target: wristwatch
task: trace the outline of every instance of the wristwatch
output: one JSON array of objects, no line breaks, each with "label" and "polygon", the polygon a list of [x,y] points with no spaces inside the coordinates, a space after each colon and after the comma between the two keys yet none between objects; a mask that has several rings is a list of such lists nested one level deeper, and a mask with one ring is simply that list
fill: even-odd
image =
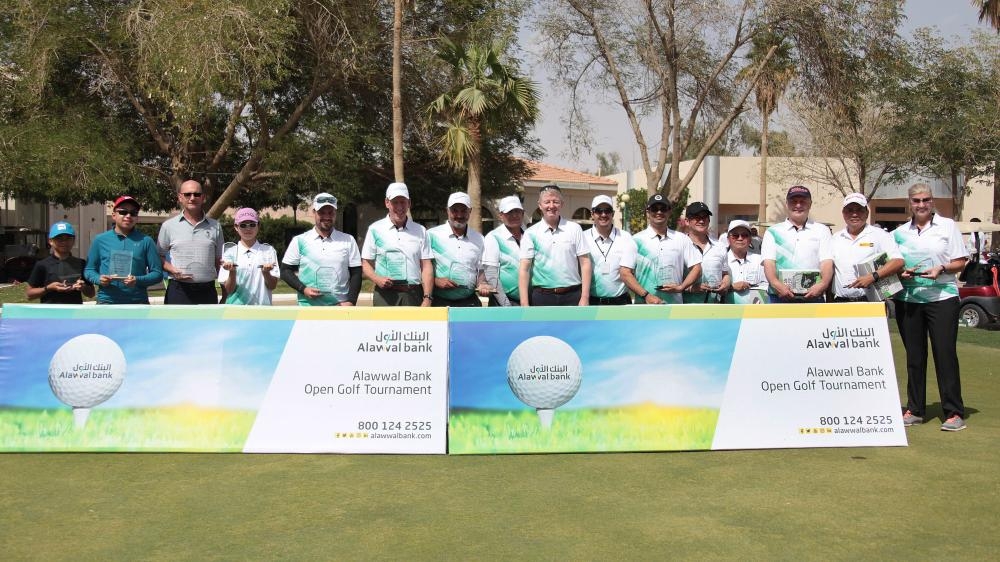
[{"label": "wristwatch", "polygon": [[880,278],[880,276],[877,271],[873,271],[871,275],[872,275],[874,281],[878,281]]},{"label": "wristwatch", "polygon": [[433,301],[433,296],[428,294],[424,294],[423,297],[423,299],[431,301]]}]

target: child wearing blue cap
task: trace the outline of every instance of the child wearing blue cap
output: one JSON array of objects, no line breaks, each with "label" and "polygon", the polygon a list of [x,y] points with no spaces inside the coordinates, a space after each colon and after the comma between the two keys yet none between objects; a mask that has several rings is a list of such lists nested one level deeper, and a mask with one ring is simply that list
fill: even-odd
[{"label": "child wearing blue cap", "polygon": [[49,232],[51,251],[50,255],[36,263],[27,282],[26,296],[30,300],[40,299],[42,304],[83,304],[83,296],[93,297],[95,293],[94,286],[83,279],[85,260],[72,256],[72,248],[75,241],[75,230],[69,222],[59,221],[52,225]]}]

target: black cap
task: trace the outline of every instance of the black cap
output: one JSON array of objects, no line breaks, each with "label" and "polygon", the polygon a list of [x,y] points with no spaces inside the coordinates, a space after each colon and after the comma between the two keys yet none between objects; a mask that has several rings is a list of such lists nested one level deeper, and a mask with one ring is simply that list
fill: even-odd
[{"label": "black cap", "polygon": [[690,217],[695,216],[701,214],[708,214],[709,216],[714,215],[709,208],[705,203],[701,202],[693,202],[687,206],[685,213],[685,217]]},{"label": "black cap", "polygon": [[665,205],[669,208],[673,208],[671,202],[665,197],[661,194],[658,193],[653,195],[648,199],[646,207],[647,209],[656,204],[661,204]]},{"label": "black cap", "polygon": [[802,197],[806,198],[811,199],[811,194],[810,190],[806,187],[801,185],[797,185],[789,188],[786,196],[786,200],[790,200],[794,197]]}]

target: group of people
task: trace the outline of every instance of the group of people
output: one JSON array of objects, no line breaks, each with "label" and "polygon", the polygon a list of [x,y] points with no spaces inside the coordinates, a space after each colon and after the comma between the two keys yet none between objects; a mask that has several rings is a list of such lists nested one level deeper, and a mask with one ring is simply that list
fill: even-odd
[{"label": "group of people", "polygon": [[181,212],[163,222],[156,241],[135,229],[141,205],[133,196],[121,196],[113,203],[113,228],[95,237],[85,261],[71,255],[75,232],[70,222],[53,223],[49,235],[53,255],[38,262],[28,282],[27,297],[46,303],[82,304],[82,296],[95,296],[98,304],[148,304],[147,288],[168,277],[164,304],[216,304],[216,282],[222,287],[227,304],[268,305],[279,277],[297,292],[299,305],[356,305],[364,276],[373,283],[373,306],[481,306],[481,296],[492,306],[565,306],[645,304],[825,302],[829,291],[835,302],[871,301],[870,286],[897,275],[903,290],[893,295],[897,325],[906,349],[908,384],[904,425],[922,424],[926,406],[927,340],[931,342],[945,420],[941,429],[955,432],[965,428],[956,345],[959,308],[956,274],[962,271],[969,256],[955,222],[935,212],[931,187],[918,183],[908,190],[912,219],[890,233],[869,224],[869,206],[864,194],[851,193],[842,200],[844,228],[835,233],[809,218],[813,198],[807,186],[795,185],[786,192],[787,219],[765,231],[759,253],[753,252],[753,228],[745,220],[731,220],[722,241],[709,234],[712,211],[704,202],[693,202],[686,207],[686,234],[668,227],[672,203],[660,193],[650,196],[645,207],[648,228],[632,235],[614,225],[615,203],[607,194],[592,198],[592,227],[586,230],[562,216],[563,195],[558,185],[543,186],[537,200],[542,219],[525,229],[523,202],[513,195],[499,201],[500,225],[484,236],[468,226],[472,203],[467,193],[452,193],[446,202],[447,222],[427,230],[409,217],[410,195],[405,183],[390,183],[385,194],[386,217],[371,225],[360,249],[353,237],[336,229],[338,199],[330,193],[317,194],[310,205],[315,227],[291,240],[280,262],[271,247],[258,241],[259,217],[251,208],[236,211],[237,246],[226,252],[220,223],[204,214],[204,191],[197,181],[185,181],[176,192]]}]

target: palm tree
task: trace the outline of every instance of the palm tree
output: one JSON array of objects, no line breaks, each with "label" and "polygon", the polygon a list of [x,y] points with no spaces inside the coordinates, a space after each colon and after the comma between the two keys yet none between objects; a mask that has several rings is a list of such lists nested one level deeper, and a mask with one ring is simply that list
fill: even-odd
[{"label": "palm tree", "polygon": [[443,39],[437,57],[445,62],[452,74],[454,87],[431,102],[427,110],[427,117],[444,129],[437,141],[443,160],[457,170],[466,170],[468,174],[467,191],[472,203],[470,223],[478,231],[481,226],[481,162],[483,143],[491,128],[534,120],[538,113],[538,91],[533,82],[517,75],[514,67],[502,62],[503,48],[497,43],[486,45],[472,44],[467,47]]},{"label": "palm tree", "polygon": [[1000,1],[996,0],[973,0],[973,4],[980,8],[979,19],[980,22],[986,21],[1000,33]]},{"label": "palm tree", "polygon": [[769,30],[758,34],[753,38],[748,57],[751,64],[740,73],[749,78],[766,57],[772,48],[776,46],[773,55],[764,64],[754,90],[756,104],[762,119],[761,141],[760,148],[761,162],[758,221],[767,221],[766,212],[768,144],[769,120],[795,74],[795,61],[792,55],[792,45],[776,32]]}]

